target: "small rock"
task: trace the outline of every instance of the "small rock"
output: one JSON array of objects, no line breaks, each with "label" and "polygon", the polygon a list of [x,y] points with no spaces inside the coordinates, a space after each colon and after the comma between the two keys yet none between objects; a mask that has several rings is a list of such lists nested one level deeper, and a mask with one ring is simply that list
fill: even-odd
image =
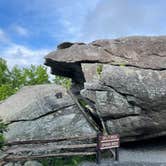
[{"label": "small rock", "polygon": [[28,161],[23,165],[26,166],[42,166],[42,164],[36,161]]},{"label": "small rock", "polygon": [[11,162],[4,165],[5,166],[21,166],[21,164],[19,163],[13,163]]},{"label": "small rock", "polygon": [[14,163],[8,163],[3,166],[14,166]]}]

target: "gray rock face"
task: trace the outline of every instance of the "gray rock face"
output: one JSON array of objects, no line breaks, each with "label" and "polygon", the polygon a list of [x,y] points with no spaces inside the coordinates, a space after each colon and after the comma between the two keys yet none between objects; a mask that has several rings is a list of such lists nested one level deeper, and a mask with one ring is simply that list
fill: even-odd
[{"label": "gray rock face", "polygon": [[[31,86],[23,87],[17,94],[10,97],[0,105],[0,116],[3,120],[4,122],[9,123],[13,122],[14,121],[23,121],[36,119],[44,114],[50,113],[52,111],[56,111],[56,109],[61,109],[61,104],[59,100],[57,100],[55,94],[59,92],[62,92],[64,98],[66,93],[65,89],[60,86],[51,85],[47,84],[49,85],[43,85]],[[74,104],[71,100],[70,98],[67,100],[65,100],[65,104],[62,105],[67,106]]]},{"label": "gray rock face", "polygon": [[124,67],[108,65],[104,65],[102,75],[101,73],[101,78],[98,82],[89,84],[85,84],[85,89],[81,91],[83,96],[95,102],[97,108],[101,116],[105,119],[108,129],[110,133],[119,133],[122,139],[127,140],[137,140],[139,139],[164,135],[166,134],[166,127],[165,123],[166,111],[166,71],[162,70],[142,69],[134,67]]},{"label": "gray rock face", "polygon": [[[50,66],[54,74],[67,76],[72,78],[75,84],[84,84],[84,87],[81,91],[81,95],[90,101],[94,107],[98,110],[99,114],[104,120],[109,133],[120,133],[122,141],[131,141],[144,139],[166,135],[166,119],[165,121],[166,113],[166,36],[161,36],[159,37],[129,37],[111,40],[98,40],[88,44],[71,43],[65,47],[59,47],[58,50],[54,51],[46,56],[46,65]],[[69,71],[70,67],[73,69]]]},{"label": "gray rock face", "polygon": [[84,83],[84,75],[82,72],[80,64],[83,63],[106,63],[118,65],[123,64],[123,65],[136,66],[142,68],[162,69],[166,69],[166,36],[154,37],[141,37],[135,36],[137,37],[130,37],[111,40],[98,40],[88,44],[84,44],[74,43],[67,46],[69,47],[61,47],[57,50],[52,52],[45,57],[46,61],[45,64],[52,67],[52,73],[59,75],[70,77],[75,81],[80,83]]},{"label": "gray rock face", "polygon": [[116,63],[118,64],[123,62],[125,64],[138,66],[146,68],[166,68],[166,38],[165,36],[157,37],[141,37],[135,36],[137,37],[118,38],[120,39],[110,40],[98,40],[88,44],[84,44],[74,43],[73,44],[66,48],[61,48],[56,51],[51,52],[51,53],[46,56],[46,63],[48,62],[47,61],[51,60],[55,62],[73,63],[80,62],[89,62],[112,63]]},{"label": "gray rock face", "polygon": [[[0,116],[5,122],[9,124],[8,130],[5,134],[5,138],[9,141],[27,140],[36,139],[49,139],[62,137],[79,136],[85,136],[95,134],[95,131],[90,127],[88,123],[84,117],[80,112],[70,96],[66,93],[65,89],[60,86],[55,85],[51,85],[41,85],[31,86],[23,88],[16,94],[12,96],[1,104],[0,105]],[[46,144],[41,147],[38,145],[19,146],[19,147],[15,146],[9,149],[8,153],[12,153],[16,154],[17,150],[22,150],[26,154],[38,154],[47,153],[47,149],[49,149],[48,153],[54,150],[55,144]],[[58,92],[62,92],[62,98],[57,99],[55,95]]]}]

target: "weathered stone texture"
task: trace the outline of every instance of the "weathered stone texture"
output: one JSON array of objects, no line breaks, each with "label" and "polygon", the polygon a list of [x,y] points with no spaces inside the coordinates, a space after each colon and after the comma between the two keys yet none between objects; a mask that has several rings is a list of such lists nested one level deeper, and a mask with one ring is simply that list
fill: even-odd
[{"label": "weathered stone texture", "polygon": [[[7,141],[11,142],[16,141],[36,139],[49,139],[76,136],[85,136],[92,135],[96,133],[94,129],[90,126],[84,117],[80,112],[78,108],[71,98],[67,93],[65,89],[60,86],[48,84],[49,85],[42,85],[30,86],[22,88],[19,92],[3,102],[0,106],[0,116],[8,125],[8,131],[4,135]],[[25,145],[14,146],[6,152],[11,153],[17,154],[21,150],[19,153],[26,155],[36,155],[50,153],[56,150],[55,149],[56,143],[49,143],[51,144],[33,145]],[[62,98],[56,99],[56,92],[62,92]],[[59,144],[64,145],[72,142],[62,142]]]},{"label": "weathered stone texture", "polygon": [[[81,95],[92,102],[101,115],[98,115],[104,119],[109,132],[119,133],[123,141],[137,140],[146,138],[155,137],[162,135],[166,135],[166,125],[165,121],[166,113],[166,36],[154,37],[141,37],[136,36],[132,37],[128,37],[111,40],[99,40],[86,44],[82,44],[74,43],[67,46],[69,47],[62,48],[52,52],[46,56],[46,64],[51,67],[55,74],[58,74],[58,70],[62,70],[66,73],[66,76],[70,77],[79,84],[84,84],[84,87],[81,91]],[[96,64],[102,64],[102,73],[98,73]],[[74,69],[69,73],[68,68],[71,64]],[[79,82],[74,73],[79,74],[81,82]],[[75,69],[80,65],[79,72]],[[61,63],[65,64],[62,69]],[[59,68],[60,69],[56,70],[53,70]]]}]

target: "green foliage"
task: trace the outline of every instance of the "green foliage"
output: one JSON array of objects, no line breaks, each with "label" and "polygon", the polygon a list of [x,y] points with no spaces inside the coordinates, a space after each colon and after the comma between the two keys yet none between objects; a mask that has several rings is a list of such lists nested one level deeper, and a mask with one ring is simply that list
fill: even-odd
[{"label": "green foliage", "polygon": [[30,68],[23,68],[24,84],[25,85],[30,85],[43,84],[51,82],[49,81],[49,77],[47,73],[46,68],[40,65],[38,66],[31,65]]},{"label": "green foliage", "polygon": [[95,159],[95,157],[93,156],[83,156],[85,157],[78,156],[74,156],[76,157],[72,157],[68,158],[70,157],[62,158],[55,158],[45,159],[40,162],[44,165],[42,166],[78,166],[81,162],[86,161],[94,161]]},{"label": "green foliage", "polygon": [[3,100],[12,95],[16,92],[16,89],[13,88],[12,85],[8,84],[4,84],[0,85],[0,100]]},{"label": "green foliage", "polygon": [[120,66],[121,67],[125,67],[126,65],[121,63]]},{"label": "green foliage", "polygon": [[10,82],[10,74],[6,61],[1,58],[0,59],[0,85],[5,84]]},{"label": "green foliage", "polygon": [[24,83],[25,77],[25,73],[24,75],[23,70],[21,70],[18,66],[14,66],[12,70],[11,71],[10,77],[12,85],[12,86],[16,88],[16,89],[21,87]]},{"label": "green foliage", "polygon": [[3,100],[15,93],[17,92],[17,90],[24,86],[28,85],[32,85],[41,84],[50,83],[49,78],[46,67],[45,67],[41,65],[37,66],[31,65],[30,67],[24,68],[19,68],[18,66],[14,66],[10,71],[5,60],[1,58],[0,59],[0,100]]},{"label": "green foliage", "polygon": [[55,79],[53,80],[55,84],[60,85],[61,85],[67,89],[70,89],[71,85],[71,83],[72,83],[70,78],[59,76],[55,76]]},{"label": "green foliage", "polygon": [[86,107],[88,104],[84,101],[86,100],[81,99],[78,99],[78,100],[80,104],[83,108],[87,108]]},{"label": "green foliage", "polygon": [[27,68],[22,68],[21,70],[18,66],[14,66],[12,70],[11,71],[11,76],[13,87],[15,87],[19,88],[26,85],[30,85],[43,84],[51,82],[49,81],[49,77],[47,73],[46,68],[40,65],[38,66],[31,65],[31,66]]},{"label": "green foliage", "polygon": [[[49,78],[49,74],[48,76],[47,71],[46,67],[45,67],[41,65],[37,66],[33,65],[29,66],[31,67],[21,68],[16,65],[10,71],[5,60],[1,58],[0,59],[0,100],[3,100],[15,93],[22,87],[24,86],[31,85],[43,84],[50,83]],[[59,76],[55,76],[55,79],[52,81],[56,84],[61,85],[68,89],[71,87],[71,79],[65,77]]]},{"label": "green foliage", "polygon": [[0,149],[2,149],[5,143],[5,139],[3,135],[4,132],[7,131],[7,125],[2,122],[2,120],[0,120]]},{"label": "green foliage", "polygon": [[97,73],[100,77],[103,69],[103,64],[98,64],[97,67]]}]

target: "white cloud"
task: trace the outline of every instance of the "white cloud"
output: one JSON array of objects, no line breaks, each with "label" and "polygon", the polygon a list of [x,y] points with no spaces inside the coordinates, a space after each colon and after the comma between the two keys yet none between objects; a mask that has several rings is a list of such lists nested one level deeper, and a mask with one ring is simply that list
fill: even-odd
[{"label": "white cloud", "polygon": [[22,36],[26,37],[29,36],[29,31],[25,28],[19,25],[16,25],[12,26],[13,31],[19,35]]},{"label": "white cloud", "polygon": [[4,44],[10,42],[10,40],[8,36],[4,31],[4,30],[0,28],[0,44]]},{"label": "white cloud", "polygon": [[34,32],[35,35],[41,35],[41,33],[45,33],[46,34],[50,37],[55,39],[56,41],[61,42],[70,40],[71,41],[75,41],[79,40],[82,34],[81,30],[84,20],[86,16],[89,11],[92,11],[96,4],[99,0],[91,0],[93,1],[85,0],[84,1],[72,0],[68,1],[64,0],[46,0],[48,1],[35,0],[32,6],[29,2],[27,2],[25,9],[27,13],[32,12],[34,13],[31,17],[30,16],[32,25],[36,24],[38,28],[34,29],[30,29],[34,27],[30,27],[29,25],[29,29]]},{"label": "white cloud", "polygon": [[[16,0],[20,2],[17,4],[23,4],[25,14],[23,18],[28,19],[27,25],[25,24],[15,24],[8,29],[11,33],[11,30],[21,36],[28,37],[32,32],[35,40],[42,35],[44,36],[44,39],[48,39],[55,40],[55,42],[70,41],[89,41],[94,40],[100,38],[111,38],[129,35],[147,35],[162,34],[166,32],[165,19],[166,1],[162,0],[154,1],[147,0],[147,2],[141,0],[137,2],[132,0],[91,0],[93,1],[86,0],[82,1],[74,0],[69,1],[63,0],[56,1],[54,0],[43,1],[39,0],[35,0],[32,5],[28,1],[24,1]],[[31,49],[24,45],[19,45],[10,41],[7,34],[0,28],[0,43],[2,41],[7,43],[7,46],[3,47],[0,44],[0,55],[7,59],[10,65],[18,64],[22,66],[32,64],[43,64],[43,57],[50,50],[44,49]],[[44,40],[36,41],[43,44],[47,43]],[[33,15],[27,15],[33,12]],[[17,22],[21,22],[19,19]],[[20,26],[22,25],[26,27]],[[35,41],[34,46],[35,48]]]},{"label": "white cloud", "polygon": [[0,57],[4,58],[7,62],[10,68],[14,66],[14,65],[18,65],[22,67],[24,66],[28,66],[32,64],[37,65],[41,64],[41,66],[44,62],[44,56],[51,50],[47,49],[32,49],[24,45],[14,43],[8,36],[3,29],[0,29]]},{"label": "white cloud", "polygon": [[22,66],[28,66],[32,64],[36,65],[43,64],[44,62],[44,56],[51,50],[43,49],[36,49],[34,50],[22,45],[12,44],[7,47],[3,49],[4,50],[0,52],[2,58],[3,58],[8,61],[7,62],[10,67],[14,67],[12,66],[17,65],[24,67]]},{"label": "white cloud", "polygon": [[115,38],[123,36],[134,35],[161,35],[166,33],[165,23],[165,19],[166,1],[162,0],[156,1],[149,1],[139,0],[138,2],[131,0],[100,0],[100,1],[96,6],[96,7],[92,12],[88,13],[84,26],[82,29],[82,34],[81,40],[85,40],[89,41],[94,40],[100,38]]},{"label": "white cloud", "polygon": [[[16,65],[20,67],[29,67],[31,64],[36,65],[43,65],[44,63],[44,56],[50,52],[52,50],[46,49],[31,49],[23,45],[20,45],[12,43],[5,47],[0,52],[1,57],[5,59],[6,60],[8,65],[10,69],[14,66]],[[47,67],[47,72],[49,76],[50,81],[52,81],[54,78],[54,76],[49,73],[51,73],[50,68]]]}]

